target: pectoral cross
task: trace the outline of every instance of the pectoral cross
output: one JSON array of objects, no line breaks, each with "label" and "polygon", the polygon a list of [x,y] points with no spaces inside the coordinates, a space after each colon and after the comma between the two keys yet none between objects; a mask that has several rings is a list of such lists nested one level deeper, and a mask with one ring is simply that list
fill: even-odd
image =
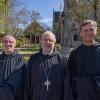
[{"label": "pectoral cross", "polygon": [[48,91],[50,83],[51,82],[47,79],[44,84],[45,86],[46,84],[47,90]]}]

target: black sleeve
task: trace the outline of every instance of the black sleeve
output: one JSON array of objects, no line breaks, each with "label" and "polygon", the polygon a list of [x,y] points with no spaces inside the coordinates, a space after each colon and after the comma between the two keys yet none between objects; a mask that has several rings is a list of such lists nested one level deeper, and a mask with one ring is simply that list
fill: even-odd
[{"label": "black sleeve", "polygon": [[68,67],[67,69],[64,81],[64,100],[74,100],[73,97],[72,89],[71,84],[71,80],[70,75]]},{"label": "black sleeve", "polygon": [[8,78],[9,79],[7,79],[5,84],[9,85],[12,90],[13,93],[16,99],[17,100],[21,100],[23,94],[24,88],[25,79],[26,71],[26,64],[24,62],[24,58],[22,56],[18,54],[17,58],[16,59],[16,68]]},{"label": "black sleeve", "polygon": [[0,84],[0,100],[15,100],[14,94],[13,94],[12,90],[9,85],[5,84],[7,85],[3,84]]},{"label": "black sleeve", "polygon": [[72,69],[73,65],[74,67],[74,57],[75,51],[72,51],[68,59],[68,61],[67,65],[69,68],[69,70]]},{"label": "black sleeve", "polygon": [[64,67],[65,65],[64,69],[65,67],[64,72],[64,90],[63,88],[64,92],[64,100],[74,100],[73,97],[71,86],[71,81],[69,69],[67,65],[67,60],[65,60],[65,62]]},{"label": "black sleeve", "polygon": [[[21,100],[22,96],[22,92],[24,89],[25,74],[26,72],[26,63],[25,65],[24,60],[22,56],[21,55],[17,55],[16,58],[16,62],[14,66],[15,66],[15,68],[13,72],[11,74],[3,83],[1,81],[0,86],[0,97],[4,97],[5,95],[5,97],[9,97],[6,99],[7,100],[7,99],[12,100],[10,97],[12,97],[15,97],[16,99],[17,100]],[[8,95],[9,93],[10,98]],[[0,99],[0,100],[4,100],[2,99]]]},{"label": "black sleeve", "polygon": [[[23,65],[23,66],[13,72],[11,75],[7,80],[5,84],[9,85],[13,92],[13,94],[15,95],[16,98],[18,98],[18,99],[15,100],[20,100],[22,98],[22,94],[24,94],[22,93],[24,91],[24,84],[25,84],[25,75],[26,75],[26,64]],[[20,98],[20,99],[19,98]]]},{"label": "black sleeve", "polygon": [[32,94],[31,82],[32,80],[31,81],[31,76],[32,72],[31,74],[32,70],[32,64],[34,60],[33,58],[30,58],[27,65],[26,77],[25,81],[25,85],[24,96],[23,100],[31,100]]}]

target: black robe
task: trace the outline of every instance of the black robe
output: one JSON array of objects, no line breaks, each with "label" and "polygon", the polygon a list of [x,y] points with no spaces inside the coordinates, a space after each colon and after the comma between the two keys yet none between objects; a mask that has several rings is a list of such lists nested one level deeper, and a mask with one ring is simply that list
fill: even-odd
[{"label": "black robe", "polygon": [[95,44],[91,46],[86,46],[82,44],[83,45],[80,45],[77,49],[73,50],[69,58],[68,63],[68,68],[70,73],[71,79],[71,83],[73,94],[74,100],[100,100],[100,46],[99,44]]},{"label": "black robe", "polygon": [[[68,83],[66,82],[68,82],[67,78],[68,80],[67,71],[67,58],[65,57],[63,57],[57,53],[55,53],[51,55],[44,55],[41,52],[34,54],[30,57],[27,68],[26,79],[25,92],[24,96],[24,100],[69,100],[65,98],[70,94],[66,91],[67,89],[66,88],[68,87]],[[45,84],[45,82],[48,75],[48,81],[49,79],[50,83],[47,90],[47,86]]]},{"label": "black robe", "polygon": [[24,84],[25,74],[26,68],[23,57],[15,51],[13,53],[9,55],[5,55],[4,51],[0,56],[0,100],[22,100],[22,93],[24,86],[23,88]]}]

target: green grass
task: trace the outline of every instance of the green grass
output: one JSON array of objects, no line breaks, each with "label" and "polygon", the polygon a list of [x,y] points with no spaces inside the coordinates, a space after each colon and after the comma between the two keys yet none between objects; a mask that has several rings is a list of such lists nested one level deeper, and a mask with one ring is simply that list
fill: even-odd
[{"label": "green grass", "polygon": [[31,51],[19,51],[19,54],[33,54],[35,52]]},{"label": "green grass", "polygon": [[30,57],[24,57],[26,64],[28,62],[29,58]]}]

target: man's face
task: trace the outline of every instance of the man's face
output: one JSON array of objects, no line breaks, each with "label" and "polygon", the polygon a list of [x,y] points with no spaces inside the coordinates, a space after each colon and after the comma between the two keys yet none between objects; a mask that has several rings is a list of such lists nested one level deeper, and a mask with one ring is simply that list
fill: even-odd
[{"label": "man's face", "polygon": [[10,36],[6,36],[3,38],[3,42],[4,50],[5,54],[11,54],[14,50],[16,44],[16,40],[12,37]]},{"label": "man's face", "polygon": [[47,54],[49,54],[54,48],[55,44],[55,40],[53,36],[48,34],[44,34],[46,35],[43,35],[40,42],[41,42],[42,51],[46,53]]},{"label": "man's face", "polygon": [[80,32],[80,36],[81,36],[84,42],[88,42],[92,43],[96,34],[97,30],[97,29],[92,23],[90,24],[89,24],[82,26],[82,28]]}]

